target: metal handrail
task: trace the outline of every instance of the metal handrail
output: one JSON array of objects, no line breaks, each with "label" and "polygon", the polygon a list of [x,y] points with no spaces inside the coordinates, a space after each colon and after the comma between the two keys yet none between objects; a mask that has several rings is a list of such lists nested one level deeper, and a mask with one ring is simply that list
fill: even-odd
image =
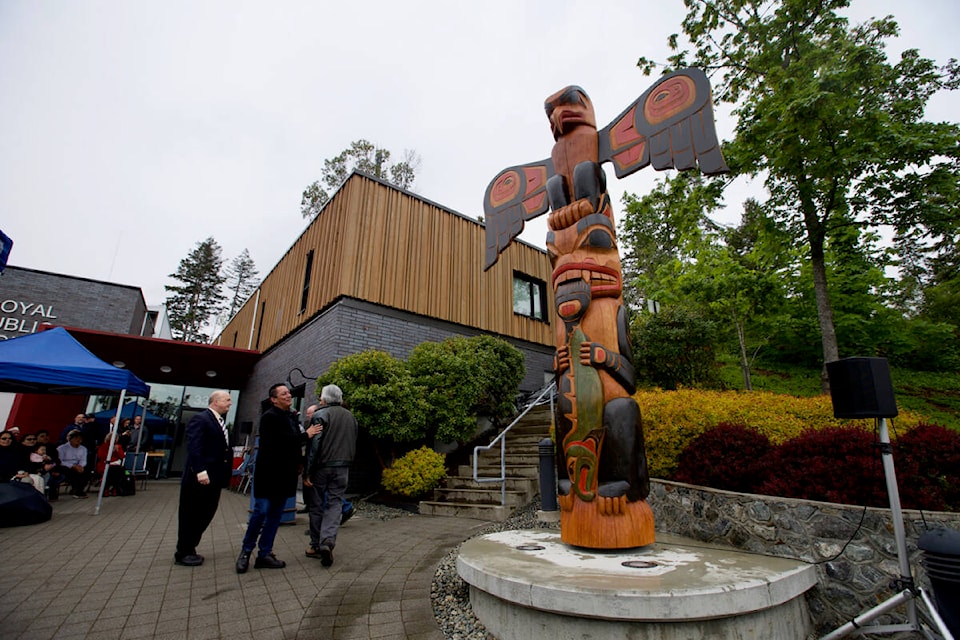
[{"label": "metal handrail", "polygon": [[[532,408],[542,403],[545,396],[549,395],[552,416],[554,405],[554,398],[556,386],[556,382],[552,382],[538,394],[510,424],[487,445],[479,445],[474,447],[473,460],[473,480],[478,483],[501,482],[501,506],[505,506],[506,502],[505,494],[506,490],[505,449],[505,436]],[[500,477],[478,478],[478,469],[479,451],[484,450],[490,450],[500,442]]]}]

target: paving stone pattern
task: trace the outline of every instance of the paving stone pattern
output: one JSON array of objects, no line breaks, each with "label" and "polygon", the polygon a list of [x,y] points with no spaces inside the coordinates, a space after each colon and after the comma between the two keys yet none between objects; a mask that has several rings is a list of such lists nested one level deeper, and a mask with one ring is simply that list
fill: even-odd
[{"label": "paving stone pattern", "polygon": [[251,569],[241,576],[233,568],[246,523],[249,496],[224,491],[218,513],[197,550],[206,560],[198,569],[173,564],[176,539],[179,483],[173,480],[150,482],[137,496],[104,498],[100,515],[94,517],[95,497],[80,501],[67,496],[54,503],[54,516],[50,522],[26,527],[0,528],[0,638],[7,640],[135,639],[140,638],[260,640],[314,638],[333,640],[355,638],[439,640],[443,638],[433,613],[429,590],[439,561],[450,550],[487,523],[471,519],[408,515],[388,520],[367,517],[362,510],[341,529],[332,568],[304,556],[306,515],[299,514],[295,524],[281,526],[274,551],[288,566],[280,571]]}]

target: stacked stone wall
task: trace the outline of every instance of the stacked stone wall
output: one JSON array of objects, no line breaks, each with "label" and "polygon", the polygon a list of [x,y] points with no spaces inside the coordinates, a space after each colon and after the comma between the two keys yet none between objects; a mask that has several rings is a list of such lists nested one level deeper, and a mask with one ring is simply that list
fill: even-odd
[{"label": "stacked stone wall", "polygon": [[[890,510],[729,492],[653,479],[649,502],[654,511],[657,530],[709,543],[721,544],[756,553],[800,560],[816,565],[819,582],[807,595],[808,607],[820,633],[828,632],[895,594],[892,583],[901,576]],[[930,588],[923,571],[917,541],[920,534],[931,528],[960,529],[960,513],[928,512],[903,510],[907,547],[914,578],[924,589]],[[904,622],[901,609],[878,621],[884,623]]]}]

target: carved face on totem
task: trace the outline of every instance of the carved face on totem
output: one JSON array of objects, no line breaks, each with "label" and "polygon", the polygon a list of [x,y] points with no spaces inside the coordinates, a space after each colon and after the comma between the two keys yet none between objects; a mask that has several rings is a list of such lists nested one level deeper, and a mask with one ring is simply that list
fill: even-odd
[{"label": "carved face on totem", "polygon": [[613,222],[608,216],[601,214],[592,214],[582,218],[573,226],[547,233],[547,248],[553,267],[552,279],[558,314],[567,322],[578,321],[592,300],[603,298],[620,298],[622,290],[621,266]]},{"label": "carved face on totem", "polygon": [[568,86],[547,98],[544,105],[546,113],[551,125],[551,129],[555,140],[568,133],[578,126],[586,126],[596,129],[596,119],[592,103],[584,90],[577,86]]}]

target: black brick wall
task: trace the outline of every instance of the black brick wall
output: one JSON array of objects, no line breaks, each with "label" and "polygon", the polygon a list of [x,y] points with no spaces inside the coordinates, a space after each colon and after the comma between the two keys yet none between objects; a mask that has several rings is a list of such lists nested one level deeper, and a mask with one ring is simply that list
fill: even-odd
[{"label": "black brick wall", "polygon": [[[17,267],[9,265],[0,277],[0,335],[10,338],[32,332],[34,322],[76,327],[116,333],[139,335],[147,308],[141,291],[138,287],[122,285]],[[44,313],[37,313],[37,305],[44,307]],[[27,304],[27,313],[22,311]]]}]

